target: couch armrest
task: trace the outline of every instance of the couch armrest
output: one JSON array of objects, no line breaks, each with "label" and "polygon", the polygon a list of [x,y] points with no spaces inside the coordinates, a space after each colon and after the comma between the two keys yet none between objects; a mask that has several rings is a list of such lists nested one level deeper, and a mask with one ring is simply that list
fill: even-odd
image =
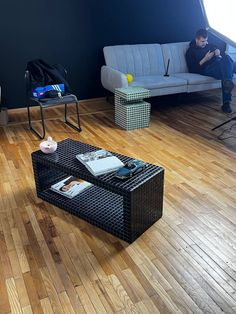
[{"label": "couch armrest", "polygon": [[115,92],[115,88],[128,87],[128,82],[125,74],[108,66],[102,66],[101,71],[101,81],[104,88],[114,93]]}]

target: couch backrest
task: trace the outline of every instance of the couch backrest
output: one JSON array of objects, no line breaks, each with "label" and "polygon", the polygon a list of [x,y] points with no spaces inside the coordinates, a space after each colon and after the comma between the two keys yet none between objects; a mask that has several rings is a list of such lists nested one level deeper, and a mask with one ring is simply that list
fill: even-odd
[{"label": "couch backrest", "polygon": [[226,53],[232,58],[235,63],[236,60],[236,47],[231,46],[227,44],[226,47]]},{"label": "couch backrest", "polygon": [[164,74],[164,62],[161,48],[160,44],[139,44],[135,45],[124,45],[108,46],[103,48],[104,55],[106,64],[114,69],[118,70],[124,73],[130,73],[135,76],[152,75]]},{"label": "couch backrest", "polygon": [[183,73],[188,72],[187,64],[186,62],[185,55],[187,50],[189,46],[189,42],[179,42],[177,43],[172,43],[162,44],[161,46],[164,60],[165,68],[167,68],[168,60],[169,59],[170,60],[169,65],[169,69],[168,73],[170,74],[177,73]]}]

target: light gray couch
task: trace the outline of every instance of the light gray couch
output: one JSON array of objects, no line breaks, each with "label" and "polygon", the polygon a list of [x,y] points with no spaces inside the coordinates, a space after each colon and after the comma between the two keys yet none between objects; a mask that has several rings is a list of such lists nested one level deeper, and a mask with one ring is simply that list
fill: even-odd
[{"label": "light gray couch", "polygon": [[[235,47],[228,45],[226,47],[226,53],[232,58],[235,63],[236,63],[236,47]],[[236,75],[235,73],[233,78],[234,84],[236,84]]]},{"label": "light gray couch", "polygon": [[[213,78],[197,74],[189,73],[187,67],[185,56],[186,51],[189,45],[189,42],[178,42],[180,43],[156,44],[122,45],[112,46],[108,46],[103,49],[106,65],[102,66],[101,71],[101,81],[104,88],[114,93],[115,88],[131,86],[138,86],[149,89],[151,93],[151,96],[157,96],[178,93],[202,91],[221,87],[221,82]],[[132,83],[128,84],[126,77],[127,72],[133,75],[134,79]],[[167,68],[168,60],[170,60],[169,65],[169,76],[164,76]]]}]

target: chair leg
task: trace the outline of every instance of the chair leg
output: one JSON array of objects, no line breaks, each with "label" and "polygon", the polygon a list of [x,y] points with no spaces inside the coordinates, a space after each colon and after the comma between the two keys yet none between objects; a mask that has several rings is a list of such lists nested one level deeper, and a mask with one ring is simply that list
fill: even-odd
[{"label": "chair leg", "polygon": [[28,105],[27,109],[28,113],[28,118],[30,130],[34,132],[40,139],[44,139],[45,135],[45,129],[44,118],[43,109],[40,105],[40,110],[41,120],[43,132],[42,135],[35,130],[32,126],[31,119],[30,108]]},{"label": "chair leg", "polygon": [[79,132],[83,131],[82,130],[80,124],[79,109],[79,102],[77,101],[75,102],[76,106],[77,122],[78,126],[77,126],[73,124],[67,120],[67,104],[65,104],[65,123]]}]

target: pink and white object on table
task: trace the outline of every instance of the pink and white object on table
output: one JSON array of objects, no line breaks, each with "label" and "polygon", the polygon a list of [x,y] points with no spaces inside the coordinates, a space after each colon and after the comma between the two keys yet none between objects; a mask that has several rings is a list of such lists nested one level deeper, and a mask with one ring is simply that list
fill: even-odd
[{"label": "pink and white object on table", "polygon": [[52,137],[47,137],[49,138],[45,141],[41,142],[39,146],[41,151],[46,154],[49,154],[55,152],[57,148],[57,142],[52,139]]}]

